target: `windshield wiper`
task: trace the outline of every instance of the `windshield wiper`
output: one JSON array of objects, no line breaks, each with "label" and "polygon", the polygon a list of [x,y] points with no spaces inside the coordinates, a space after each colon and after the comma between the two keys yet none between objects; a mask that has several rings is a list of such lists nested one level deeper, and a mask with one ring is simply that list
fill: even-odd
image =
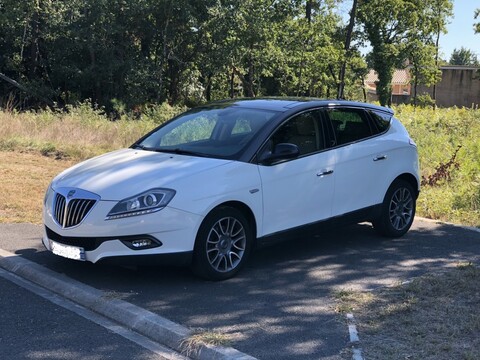
[{"label": "windshield wiper", "polygon": [[147,151],[156,151],[156,148],[148,147],[143,145],[137,144],[135,144],[130,147],[133,149],[139,149]]},{"label": "windshield wiper", "polygon": [[180,155],[188,155],[202,157],[211,157],[210,155],[203,153],[186,150],[179,148],[152,148],[152,151],[170,153],[172,153]]}]

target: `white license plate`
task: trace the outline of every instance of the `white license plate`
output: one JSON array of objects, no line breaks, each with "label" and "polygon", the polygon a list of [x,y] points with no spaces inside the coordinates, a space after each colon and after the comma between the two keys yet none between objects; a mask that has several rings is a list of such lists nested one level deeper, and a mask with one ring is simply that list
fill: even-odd
[{"label": "white license plate", "polygon": [[50,240],[50,244],[51,250],[56,255],[71,259],[85,261],[85,253],[84,249],[80,247],[76,247],[62,244]]}]

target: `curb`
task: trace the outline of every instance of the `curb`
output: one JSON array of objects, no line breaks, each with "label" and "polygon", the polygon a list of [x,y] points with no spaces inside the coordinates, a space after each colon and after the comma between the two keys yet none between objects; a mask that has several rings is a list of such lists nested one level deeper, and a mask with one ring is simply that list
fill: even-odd
[{"label": "curb", "polygon": [[464,229],[480,233],[480,228],[458,224],[448,222],[444,222],[444,221],[427,218],[415,216],[415,219],[417,219],[425,222],[438,224],[441,225],[446,225],[453,226]]},{"label": "curb", "polygon": [[[132,330],[174,350],[180,354],[184,353],[183,343],[192,333],[189,329],[142,308],[122,300],[105,298],[104,292],[67,277],[0,248],[0,267],[64,297],[74,302],[108,318]],[[257,359],[232,348],[203,344],[187,355],[191,358],[201,360],[255,360]]]}]

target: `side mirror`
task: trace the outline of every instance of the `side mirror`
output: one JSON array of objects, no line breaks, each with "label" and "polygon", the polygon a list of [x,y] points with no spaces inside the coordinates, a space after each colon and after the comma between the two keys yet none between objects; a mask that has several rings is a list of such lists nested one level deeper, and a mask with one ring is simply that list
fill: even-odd
[{"label": "side mirror", "polygon": [[278,143],[274,148],[272,152],[266,151],[262,154],[261,154],[259,158],[259,162],[263,164],[269,165],[273,163],[285,160],[293,159],[299,156],[300,153],[297,145],[289,143]]}]

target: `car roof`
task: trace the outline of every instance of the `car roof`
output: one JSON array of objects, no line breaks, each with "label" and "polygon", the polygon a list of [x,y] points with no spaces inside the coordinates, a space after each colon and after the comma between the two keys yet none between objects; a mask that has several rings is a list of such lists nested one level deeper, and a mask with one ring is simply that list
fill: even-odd
[{"label": "car roof", "polygon": [[367,108],[373,110],[386,112],[393,115],[393,110],[389,108],[367,103],[343,100],[323,99],[314,98],[292,97],[267,97],[263,98],[246,98],[228,99],[212,102],[201,107],[211,108],[220,107],[233,107],[235,106],[248,108],[268,110],[273,110],[283,112],[296,108],[329,107],[341,106]]}]

